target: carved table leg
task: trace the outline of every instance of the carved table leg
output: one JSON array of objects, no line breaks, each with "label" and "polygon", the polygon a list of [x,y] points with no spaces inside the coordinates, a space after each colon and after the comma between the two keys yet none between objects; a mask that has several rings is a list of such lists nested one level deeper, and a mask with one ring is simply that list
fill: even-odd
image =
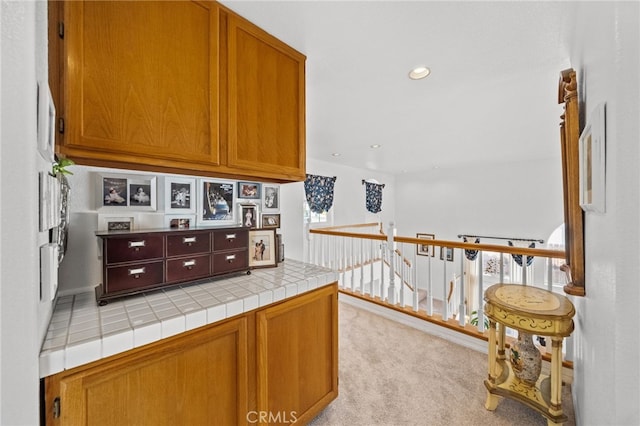
[{"label": "carved table leg", "polygon": [[[488,355],[488,386],[493,387],[495,386],[496,376],[497,375],[496,370],[496,322],[490,319],[489,322],[489,332]],[[496,409],[499,402],[499,397],[495,395],[491,394],[490,390],[487,390],[487,399],[485,403],[485,409],[492,411]]]}]

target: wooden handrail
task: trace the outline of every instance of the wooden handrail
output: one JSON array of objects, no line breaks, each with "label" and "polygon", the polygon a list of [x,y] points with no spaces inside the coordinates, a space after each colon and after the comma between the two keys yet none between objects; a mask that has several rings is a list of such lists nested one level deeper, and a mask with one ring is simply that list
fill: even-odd
[{"label": "wooden handrail", "polygon": [[[535,248],[508,246],[492,244],[472,243],[466,243],[457,241],[439,240],[426,240],[413,237],[407,237],[398,236],[394,237],[394,242],[422,245],[432,245],[441,247],[465,249],[468,250],[477,250],[529,256],[535,256],[551,258],[565,259],[566,253],[563,251]],[[362,227],[369,227],[373,225],[378,225],[376,222],[372,224],[364,224],[311,229],[310,233],[335,236],[383,241],[387,240],[386,235],[347,232],[339,231],[339,229],[344,229]]]}]

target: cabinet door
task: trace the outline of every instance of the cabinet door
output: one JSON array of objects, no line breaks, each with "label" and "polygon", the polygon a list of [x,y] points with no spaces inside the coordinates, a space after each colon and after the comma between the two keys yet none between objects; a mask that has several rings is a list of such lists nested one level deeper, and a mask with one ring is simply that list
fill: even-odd
[{"label": "cabinet door", "polygon": [[338,361],[337,284],[333,284],[283,303],[257,312],[258,380],[258,411],[271,413],[276,422],[289,423],[296,419],[301,424],[305,424],[338,395]]},{"label": "cabinet door", "polygon": [[279,178],[289,180],[305,180],[305,56],[238,16],[230,14],[227,21],[228,77],[228,165],[233,168],[253,172],[258,176]]},{"label": "cabinet door", "polygon": [[213,1],[70,1],[65,3],[64,65],[65,99],[65,132],[60,150],[69,157],[95,164],[140,165],[198,169],[197,164],[219,164],[218,125],[218,72],[219,6]]},{"label": "cabinet door", "polygon": [[247,320],[245,316],[210,328],[174,338],[167,342],[159,342],[131,354],[93,363],[90,367],[82,367],[47,378],[45,383],[47,403],[50,408],[54,398],[59,397],[60,405],[60,417],[54,419],[51,410],[47,410],[47,424],[52,425],[227,425],[244,423],[248,411],[247,352]]}]

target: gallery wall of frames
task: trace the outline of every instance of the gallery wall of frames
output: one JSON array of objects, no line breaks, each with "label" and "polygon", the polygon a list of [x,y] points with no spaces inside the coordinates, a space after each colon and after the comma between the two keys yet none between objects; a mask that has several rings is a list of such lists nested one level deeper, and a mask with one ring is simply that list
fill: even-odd
[{"label": "gallery wall of frames", "polygon": [[186,228],[240,225],[253,229],[280,229],[280,188],[279,184],[207,178],[110,173],[94,172],[95,196],[99,230],[136,230],[140,228],[139,219],[146,213],[161,213],[164,217],[164,228]]}]

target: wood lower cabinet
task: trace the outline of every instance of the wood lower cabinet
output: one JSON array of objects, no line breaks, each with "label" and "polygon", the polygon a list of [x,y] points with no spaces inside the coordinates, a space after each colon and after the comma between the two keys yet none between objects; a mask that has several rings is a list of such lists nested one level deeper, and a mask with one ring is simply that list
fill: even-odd
[{"label": "wood lower cabinet", "polygon": [[[249,362],[247,346],[248,338],[247,317],[242,316],[219,325],[188,333],[165,342],[159,342],[140,349],[45,378],[45,392],[47,403],[46,419],[48,425],[101,425],[105,426],[142,425],[228,425],[243,424],[248,410],[248,394],[249,390],[248,371]],[[54,404],[58,407],[59,417],[55,413]]]},{"label": "wood lower cabinet", "polygon": [[334,285],[297,297],[286,302],[257,312],[258,378],[258,413],[266,413],[267,424],[286,424],[295,419],[301,424],[305,424],[311,420],[331,401],[338,396],[338,360],[337,287]]},{"label": "wood lower cabinet", "polygon": [[337,282],[313,291],[261,309],[243,314],[220,323],[203,327],[133,350],[44,378],[44,412],[47,425],[61,426],[100,425],[106,426],[139,425],[190,425],[305,424],[338,396]]}]

